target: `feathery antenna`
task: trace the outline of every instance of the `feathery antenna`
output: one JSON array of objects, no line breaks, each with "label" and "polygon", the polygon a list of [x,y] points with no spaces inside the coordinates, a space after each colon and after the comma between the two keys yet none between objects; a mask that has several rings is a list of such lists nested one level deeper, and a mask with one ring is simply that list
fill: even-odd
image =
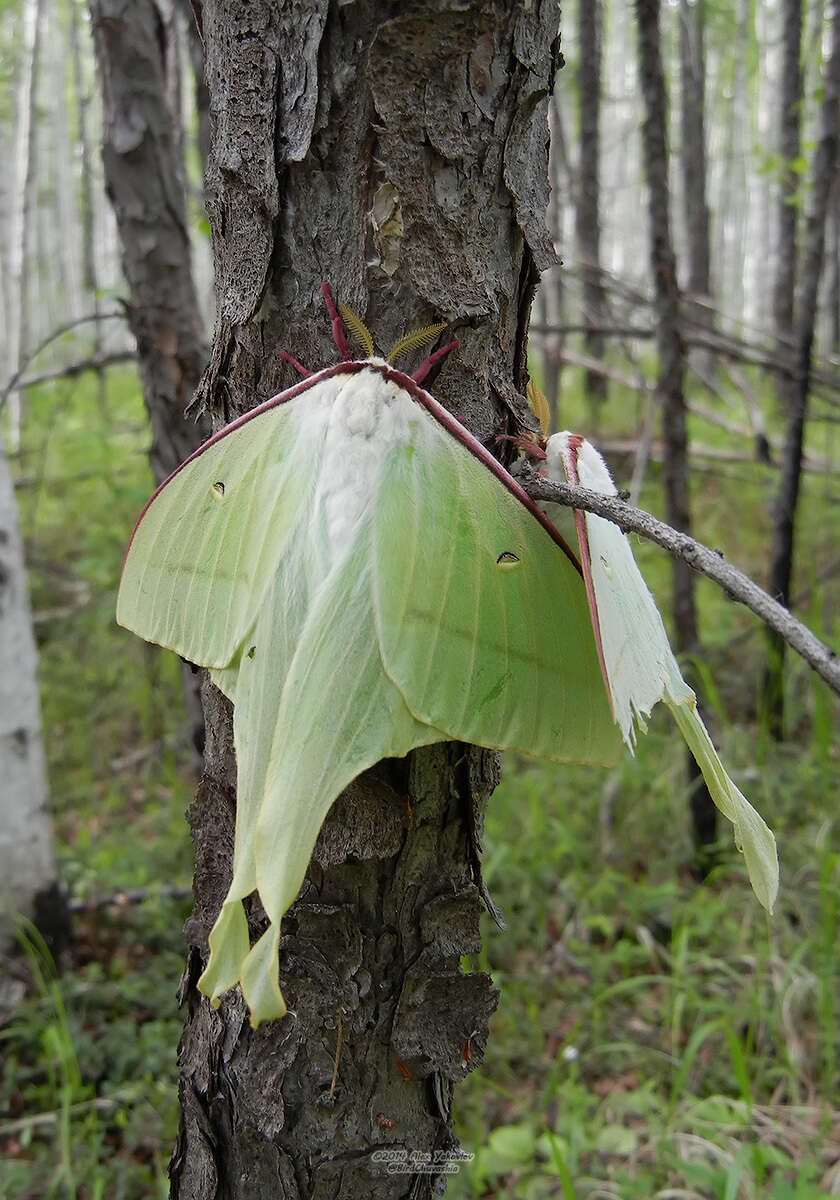
[{"label": "feathery antenna", "polygon": [[428,345],[445,327],[447,322],[426,326],[405,335],[397,341],[386,356],[387,362],[393,364],[398,357],[414,349]]},{"label": "feathery antenna", "polygon": [[358,315],[344,303],[340,301],[338,305],[338,310],[343,321],[353,338],[365,351],[368,357],[373,357],[375,353],[373,338],[367,327]]}]

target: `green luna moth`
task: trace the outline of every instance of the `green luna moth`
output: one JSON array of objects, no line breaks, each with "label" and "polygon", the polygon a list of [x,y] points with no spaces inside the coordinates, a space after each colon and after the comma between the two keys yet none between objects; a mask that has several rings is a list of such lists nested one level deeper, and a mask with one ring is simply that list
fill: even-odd
[{"label": "green luna moth", "polygon": [[[255,1025],[286,1013],[278,979],[280,920],[299,891],[321,824],[334,799],[362,771],[384,757],[404,755],[413,748],[450,738],[564,761],[615,762],[622,750],[590,613],[585,567],[553,525],[502,466],[420,385],[437,352],[411,377],[375,355],[360,321],[353,324],[371,357],[352,361],[327,286],[323,289],[343,361],[314,374],[231,423],[203,445],[162,484],[142,511],[126,554],[117,607],[119,623],[203,667],[233,703],[238,792],[232,884],[210,936],[210,958],[198,985],[213,1001],[239,982]],[[257,889],[270,925],[252,947],[242,901]]]}]

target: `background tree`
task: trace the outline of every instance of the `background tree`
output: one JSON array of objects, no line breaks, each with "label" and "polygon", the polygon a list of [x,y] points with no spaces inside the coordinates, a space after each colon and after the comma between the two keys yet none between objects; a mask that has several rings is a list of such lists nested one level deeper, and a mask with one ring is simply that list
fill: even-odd
[{"label": "background tree", "polygon": [[[660,45],[659,0],[637,0],[639,70],[645,107],[642,137],[647,182],[651,272],[654,282],[658,363],[657,391],[662,405],[663,465],[666,519],[673,527],[688,533],[692,529],[688,475],[686,408],[684,389],[685,353],[680,320],[680,297],[671,232],[668,178],[667,103]],[[685,655],[696,652],[699,642],[693,576],[688,564],[673,558],[671,565],[673,611],[677,650]],[[708,849],[715,837],[716,811],[693,758],[687,757],[687,768],[692,784],[691,807],[700,871],[708,864]]]},{"label": "background tree", "polygon": [[0,794],[0,951],[9,948],[19,913],[34,920],[54,948],[60,948],[67,936],[66,906],[59,889],[50,813],[38,691],[37,662],[16,504],[5,446],[0,433],[0,778],[3,782]]},{"label": "background tree", "polygon": [[[602,14],[601,0],[578,0],[579,65],[579,172],[576,202],[576,228],[577,248],[583,275],[582,305],[585,329],[585,346],[588,353],[600,358],[603,352],[604,341],[598,327],[604,322],[604,296],[601,278],[600,237],[600,119]],[[586,377],[586,389],[591,401],[592,428],[597,428],[599,404],[605,399],[607,380],[603,374],[589,371]]]},{"label": "background tree", "polygon": [[[96,215],[94,195],[95,183],[93,176],[89,113],[92,89],[88,88],[84,73],[80,10],[77,0],[69,0],[68,7],[70,46],[76,102],[80,175],[79,218],[81,232],[83,289],[92,308],[94,320],[93,357],[97,358],[102,354],[103,338],[102,323],[99,318],[101,303],[99,292],[99,273],[95,249],[96,235]],[[99,371],[100,389],[105,387],[105,372]]]},{"label": "background tree", "polygon": [[776,269],[773,291],[773,315],[777,335],[783,347],[789,346],[793,328],[796,264],[797,196],[800,184],[800,175],[797,168],[800,151],[800,130],[803,87],[801,60],[802,22],[802,0],[783,0],[782,50],[783,60],[779,98],[778,142],[781,165],[777,212]]},{"label": "background tree", "polygon": [[[712,295],[710,268],[710,219],[707,201],[705,114],[705,0],[681,0],[679,11],[681,167],[684,217],[687,246],[686,289],[692,298],[709,301]],[[700,321],[708,321],[709,309],[700,309]]]},{"label": "background tree", "polygon": [[[90,12],[103,98],[103,159],[106,187],[117,220],[124,273],[130,289],[129,324],[136,340],[139,370],[152,431],[149,457],[156,480],[161,483],[210,432],[207,422],[186,416],[208,355],[192,269],[188,227],[180,104],[180,77],[174,6],[162,0],[143,0],[127,5],[118,0],[90,0]],[[187,664],[182,670],[187,717],[198,749],[204,738],[198,679]]]},{"label": "background tree", "polygon": [[173,78],[178,60],[172,7],[150,0],[127,5],[118,0],[90,0],[90,11],[103,98],[103,158],[106,186],[119,227],[123,267],[130,291],[129,322],[137,344],[138,363],[153,434],[150,458],[157,481],[164,479],[202,441],[203,429],[185,416],[206,361],[207,350],[191,267],[190,241],[187,226],[180,114],[173,106],[172,97],[179,90]]},{"label": "background tree", "polygon": [[[11,208],[9,220],[8,270],[6,311],[7,355],[9,373],[21,371],[25,352],[24,337],[28,331],[29,291],[31,280],[31,264],[29,254],[31,244],[35,169],[35,144],[37,125],[34,119],[37,74],[43,6],[43,0],[26,0],[23,11],[23,56],[19,82],[17,122],[12,168],[14,183],[11,194]],[[18,388],[9,393],[10,435],[13,450],[19,447],[22,397]]]},{"label": "background tree", "polygon": [[[840,2],[832,0],[828,12],[829,37],[823,79],[818,142],[813,162],[800,287],[796,305],[793,367],[786,390],[787,416],[781,475],[773,511],[773,523],[768,590],[785,604],[789,604],[794,550],[794,524],[801,482],[805,424],[812,373],[811,361],[817,314],[817,304],[825,254],[826,226],[831,195],[836,180],[840,129]],[[772,724],[778,737],[783,713],[781,673],[784,645],[775,638],[770,641],[769,681],[767,685],[767,701],[770,707]]]}]

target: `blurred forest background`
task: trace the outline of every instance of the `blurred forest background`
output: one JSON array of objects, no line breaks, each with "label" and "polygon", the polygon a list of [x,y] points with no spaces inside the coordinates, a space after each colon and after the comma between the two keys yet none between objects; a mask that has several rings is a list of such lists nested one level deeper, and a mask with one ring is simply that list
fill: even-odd
[{"label": "blurred forest background", "polygon": [[[474,1157],[449,1184],[450,1196],[812,1200],[840,1193],[837,796],[839,779],[837,697],[797,657],[766,637],[756,620],[703,578],[676,578],[660,550],[634,547],[732,775],[778,834],[783,884],[772,921],[756,905],[726,829],[717,837],[668,718],[657,713],[635,756],[612,772],[509,759],[488,813],[485,877],[510,926],[504,934],[486,920],[480,965],[503,992],[484,1065],[456,1093],[457,1132]],[[35,637],[49,800],[46,823],[33,793],[31,841],[38,878],[21,879],[18,907],[32,911],[0,968],[0,1195],[136,1198],[167,1194],[166,1169],[177,1120],[178,985],[190,891],[191,849],[184,817],[199,771],[178,662],[114,626],[114,599],[125,542],[163,460],[149,463],[150,427],[136,362],[145,280],[121,240],[144,193],[119,193],[119,161],[132,147],[111,145],[111,179],[102,164],[103,102],[115,96],[115,65],[97,65],[90,27],[107,5],[71,0],[4,0],[0,6],[0,386],[5,454],[0,456],[0,532],[20,521],[31,607],[0,611],[0,645]],[[544,274],[532,321],[531,369],[548,393],[555,426],[591,436],[636,504],[684,524],[784,600],[828,644],[839,644],[840,182],[837,170],[840,10],[835,0],[671,0],[667,3],[570,0],[562,8],[563,67],[551,108],[552,235],[563,264]],[[160,202],[185,234],[180,271],[190,271],[205,349],[213,326],[212,263],[201,181],[209,118],[190,4],[155,0],[160,60],[146,83],[137,57],[133,81],[153,104],[179,195]],[[685,401],[688,476],[680,480],[668,424]],[[0,660],[0,700],[15,707],[10,649]],[[686,364],[685,391],[677,396],[664,368],[675,354]],[[13,797],[1,769],[0,818],[12,830]],[[38,758],[37,709],[22,700]],[[660,61],[668,105],[663,111],[655,72]]]}]

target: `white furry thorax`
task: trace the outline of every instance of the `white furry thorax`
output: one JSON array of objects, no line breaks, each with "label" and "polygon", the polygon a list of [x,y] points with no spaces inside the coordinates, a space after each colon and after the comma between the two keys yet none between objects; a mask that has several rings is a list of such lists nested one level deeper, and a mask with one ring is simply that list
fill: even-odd
[{"label": "white furry thorax", "polygon": [[549,478],[557,482],[574,482],[576,476],[581,484],[608,495],[616,495],[616,489],[604,459],[587,440],[583,439],[575,449],[569,441],[576,436],[567,431],[563,431],[550,437],[546,445],[546,467]]},{"label": "white furry thorax", "polygon": [[326,434],[319,489],[326,511],[329,540],[333,554],[340,554],[352,540],[362,518],[375,497],[383,464],[393,447],[407,442],[417,418],[416,407],[404,390],[375,370],[361,369],[357,372],[333,376],[328,382],[336,387]]}]

